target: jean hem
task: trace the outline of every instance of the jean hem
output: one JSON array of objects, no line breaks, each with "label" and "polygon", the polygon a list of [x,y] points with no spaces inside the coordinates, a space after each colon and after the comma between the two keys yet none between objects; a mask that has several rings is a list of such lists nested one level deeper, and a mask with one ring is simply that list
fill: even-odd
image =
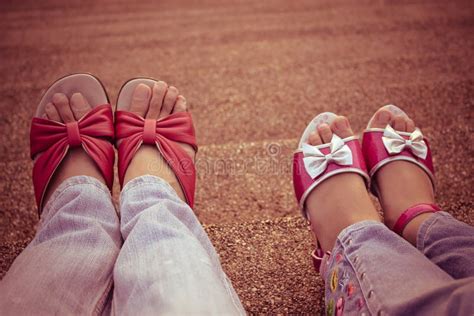
[{"label": "jean hem", "polygon": [[172,188],[170,184],[161,178],[157,176],[151,175],[144,175],[135,178],[128,182],[123,188],[121,192],[121,196],[137,188],[138,187],[149,184],[161,186],[162,188],[172,194],[177,196],[177,195],[176,191]]},{"label": "jean hem", "polygon": [[89,176],[82,175],[80,176],[75,176],[68,178],[62,182],[54,192],[46,203],[41,216],[42,218],[46,216],[50,211],[54,204],[70,187],[78,185],[92,185],[96,187],[112,199],[111,193],[107,186],[96,178]]},{"label": "jean hem", "polygon": [[441,211],[442,212],[437,212],[423,222],[420,226],[418,230],[417,236],[416,247],[419,251],[424,252],[425,244],[425,242],[432,229],[435,225],[442,217],[451,216],[449,213]]},{"label": "jean hem", "polygon": [[342,244],[346,242],[350,235],[358,231],[366,228],[372,226],[377,226],[381,225],[385,227],[386,227],[384,224],[378,221],[372,220],[364,220],[351,225],[343,229],[339,234],[337,238],[340,242]]}]

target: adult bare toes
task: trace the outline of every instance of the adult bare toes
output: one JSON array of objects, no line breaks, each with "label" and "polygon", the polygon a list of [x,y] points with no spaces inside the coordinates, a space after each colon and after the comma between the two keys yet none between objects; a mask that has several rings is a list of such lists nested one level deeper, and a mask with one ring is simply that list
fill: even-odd
[{"label": "adult bare toes", "polygon": [[67,123],[75,121],[75,119],[72,111],[70,107],[69,100],[65,94],[61,93],[55,93],[52,98],[54,106],[55,106],[63,122]]},{"label": "adult bare toes", "polygon": [[81,93],[74,93],[71,98],[70,102],[72,111],[76,120],[78,120],[83,117],[86,113],[90,111],[92,108],[88,102]]},{"label": "adult bare toes", "polygon": [[146,117],[148,118],[157,119],[159,115],[163,105],[163,101],[165,97],[166,92],[168,88],[168,86],[165,82],[161,81],[154,83],[154,85],[152,91],[152,97],[150,102],[150,106]]},{"label": "adult bare toes", "polygon": [[46,104],[45,109],[46,118],[48,118],[48,119],[60,122],[62,121],[58,111],[57,110],[53,103],[50,102]]},{"label": "adult bare toes", "polygon": [[130,109],[130,112],[132,112],[144,118],[147,113],[149,105],[151,95],[151,91],[150,87],[144,84],[138,84],[133,93],[132,98]]},{"label": "adult bare toes", "polygon": [[179,94],[179,92],[177,88],[173,86],[170,86],[167,91],[164,99],[162,107],[160,112],[159,117],[160,118],[167,116],[171,113],[176,102]]},{"label": "adult bare toes", "polygon": [[186,112],[187,110],[187,103],[185,97],[181,95],[179,95],[176,100],[175,104],[173,108],[173,113],[182,112]]}]

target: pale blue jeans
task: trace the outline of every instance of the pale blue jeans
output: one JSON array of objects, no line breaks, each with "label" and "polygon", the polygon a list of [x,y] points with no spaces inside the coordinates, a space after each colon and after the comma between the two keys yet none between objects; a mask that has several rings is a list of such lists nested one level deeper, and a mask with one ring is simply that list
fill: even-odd
[{"label": "pale blue jeans", "polygon": [[393,232],[381,223],[373,221],[364,221],[349,226],[340,233],[331,254],[325,256],[321,268],[321,274],[325,281],[326,315],[474,315],[474,228],[453,218],[449,213],[438,212],[426,220],[420,227],[417,237],[417,246],[415,247]]},{"label": "pale blue jeans", "polygon": [[84,175],[67,179],[53,194],[44,209],[35,238],[16,259],[0,284],[0,315],[70,315],[113,314],[136,315],[241,315],[245,312],[235,291],[221,267],[218,256],[208,237],[190,207],[181,200],[170,186],[158,177],[144,176],[134,179],[125,186],[120,196],[120,219],[113,205],[109,190],[96,179]]}]

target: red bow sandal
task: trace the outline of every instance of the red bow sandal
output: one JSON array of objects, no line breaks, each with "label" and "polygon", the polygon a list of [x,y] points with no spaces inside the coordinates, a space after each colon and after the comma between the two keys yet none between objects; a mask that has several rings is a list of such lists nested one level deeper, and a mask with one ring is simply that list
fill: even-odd
[{"label": "red bow sandal", "polygon": [[[34,159],[33,176],[34,191],[39,213],[41,214],[44,202],[44,196],[49,183],[58,167],[68,152],[70,148],[82,147],[97,165],[103,176],[109,189],[112,190],[113,180],[114,151],[112,142],[114,137],[113,116],[112,109],[109,103],[107,94],[103,86],[97,78],[88,74],[73,74],[60,79],[53,83],[42,97],[32,122],[30,133],[30,156]],[[79,91],[87,100],[93,108],[77,121],[67,123],[59,122],[43,118],[46,104],[50,101],[55,93],[63,93],[69,97]]]},{"label": "red bow sandal", "polygon": [[126,171],[133,157],[142,144],[155,145],[168,164],[175,174],[183,191],[186,201],[192,209],[194,201],[196,170],[192,159],[178,143],[184,143],[190,145],[197,153],[197,148],[195,134],[192,119],[190,113],[186,112],[182,112],[174,113],[160,119],[147,119],[128,111],[131,103],[133,93],[137,85],[141,83],[148,85],[152,88],[156,81],[152,79],[142,78],[137,78],[129,81],[124,84],[119,93],[115,115],[116,123],[116,142],[118,149],[118,169],[120,185],[123,187],[123,183]]},{"label": "red bow sandal", "polygon": [[[408,161],[415,164],[425,171],[431,180],[434,190],[435,186],[435,180],[431,152],[428,141],[417,127],[413,133],[404,132],[394,130],[389,124],[384,128],[370,128],[372,122],[376,114],[373,115],[363,135],[362,149],[369,171],[370,178],[373,178],[376,172],[385,165],[394,161]],[[440,210],[439,206],[429,203],[422,203],[410,207],[402,213],[392,230],[401,235],[405,227],[412,219],[420,214],[430,212],[436,212]],[[393,114],[408,117],[404,111],[394,105],[387,105],[382,108],[389,110]],[[374,195],[378,196],[378,190],[375,181],[371,181],[371,190]]]},{"label": "red bow sandal", "polygon": [[[318,128],[323,123],[330,125],[337,116],[335,113],[326,112],[318,115],[312,120],[306,128],[299,142],[298,148],[295,152],[293,158],[293,181],[295,193],[299,206],[305,219],[309,220],[305,207],[305,203],[306,199],[313,189],[325,180],[337,174],[344,173],[355,173],[361,175],[364,179],[367,185],[369,180],[359,141],[357,136],[352,136],[342,139],[334,133],[330,143],[314,146],[307,143],[310,134]],[[312,254],[314,266],[318,272],[324,255],[316,239],[316,248]]]}]

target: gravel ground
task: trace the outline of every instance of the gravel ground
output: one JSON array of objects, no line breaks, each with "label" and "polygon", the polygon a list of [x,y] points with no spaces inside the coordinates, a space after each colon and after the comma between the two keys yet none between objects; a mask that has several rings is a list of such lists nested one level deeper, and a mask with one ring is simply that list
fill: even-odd
[{"label": "gravel ground", "polygon": [[392,102],[402,107],[412,116],[430,139],[438,174],[438,199],[442,207],[464,222],[474,225],[473,172],[474,57],[474,4],[470,1],[431,2],[427,1],[246,1],[100,1],[11,1],[0,3],[0,158],[0,274],[4,275],[13,260],[32,238],[37,220],[31,184],[31,162],[28,157],[28,131],[31,117],[41,94],[48,85],[58,77],[71,72],[91,72],[101,78],[114,101],[121,84],[130,77],[141,75],[159,78],[177,86],[188,99],[196,124],[200,149],[196,211],[219,252],[224,266],[248,311],[254,313],[318,313],[322,305],[322,282],[311,268],[308,254],[312,243],[297,212],[292,190],[289,165],[291,153],[304,126],[318,112],[329,110],[348,116],[356,130],[360,131],[374,111],[381,105]]}]

